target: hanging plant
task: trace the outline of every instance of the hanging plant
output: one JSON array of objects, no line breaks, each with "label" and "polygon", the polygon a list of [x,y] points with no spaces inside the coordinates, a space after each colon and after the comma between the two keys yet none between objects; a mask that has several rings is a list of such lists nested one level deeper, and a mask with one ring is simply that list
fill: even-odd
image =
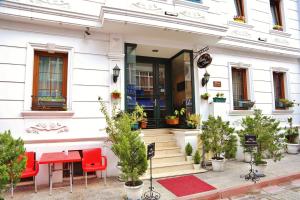
[{"label": "hanging plant", "polygon": [[112,99],[120,99],[121,97],[121,93],[119,91],[115,90],[110,94],[112,95]]}]

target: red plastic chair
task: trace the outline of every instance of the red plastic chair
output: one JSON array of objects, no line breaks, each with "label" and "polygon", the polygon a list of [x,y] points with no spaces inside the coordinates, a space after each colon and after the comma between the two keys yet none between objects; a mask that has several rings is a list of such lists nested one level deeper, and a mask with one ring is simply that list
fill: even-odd
[{"label": "red plastic chair", "polygon": [[[35,192],[37,192],[37,187],[36,180],[35,176],[38,174],[39,170],[39,165],[38,161],[35,160],[35,152],[26,152],[25,155],[27,157],[26,166],[25,170],[22,173],[20,178],[24,178],[33,177],[33,179],[35,187]],[[11,188],[11,194],[13,197],[13,185]]]},{"label": "red plastic chair", "polygon": [[101,148],[94,148],[96,149],[92,149],[84,150],[82,151],[83,155],[82,162],[82,168],[84,172],[85,176],[85,185],[87,188],[87,172],[92,172],[101,171],[101,175],[103,170],[104,172],[105,170],[104,182],[106,186],[106,178],[107,172],[106,174],[107,164],[107,160],[106,156],[103,156],[101,152]]}]

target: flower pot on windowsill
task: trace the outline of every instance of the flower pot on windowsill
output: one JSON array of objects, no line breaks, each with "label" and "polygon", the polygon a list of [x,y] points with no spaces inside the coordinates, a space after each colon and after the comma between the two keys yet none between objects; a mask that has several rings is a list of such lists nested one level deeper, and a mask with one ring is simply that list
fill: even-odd
[{"label": "flower pot on windowsill", "polygon": [[282,31],[283,31],[283,27],[280,25],[274,25],[273,28],[273,30]]},{"label": "flower pot on windowsill", "polygon": [[245,23],[245,17],[243,16],[234,16],[233,20],[236,22],[241,23]]},{"label": "flower pot on windowsill", "polygon": [[248,110],[252,108],[254,106],[255,102],[248,100],[240,100],[239,102],[238,100],[239,108],[240,108],[244,110]]},{"label": "flower pot on windowsill", "polygon": [[226,98],[220,97],[214,97],[213,100],[213,102],[222,102],[222,103],[226,102]]},{"label": "flower pot on windowsill", "polygon": [[179,118],[173,118],[171,119],[166,119],[166,124],[171,125],[178,125],[179,123]]}]

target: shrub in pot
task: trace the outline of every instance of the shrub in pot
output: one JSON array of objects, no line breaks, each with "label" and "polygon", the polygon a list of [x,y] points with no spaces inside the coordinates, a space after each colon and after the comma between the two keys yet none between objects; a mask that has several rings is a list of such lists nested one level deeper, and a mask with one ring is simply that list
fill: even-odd
[{"label": "shrub in pot", "polygon": [[21,174],[25,168],[26,162],[26,157],[22,156],[25,152],[25,149],[23,140],[19,138],[20,139],[14,139],[11,135],[10,131],[5,131],[4,133],[0,133],[0,198],[1,200],[1,195],[4,190],[10,185],[10,187],[13,187],[19,182]]},{"label": "shrub in pot", "polygon": [[146,172],[148,165],[146,155],[146,148],[140,136],[138,131],[133,131],[131,128],[130,123],[132,120],[130,114],[124,113],[118,120],[117,124],[117,128],[123,131],[118,134],[118,141],[112,145],[112,150],[118,155],[121,168],[121,173],[122,180],[125,180],[125,185],[124,185],[127,196],[128,199],[133,200],[137,200],[141,199],[142,194],[143,190],[143,182],[138,178]]},{"label": "shrub in pot", "polygon": [[188,128],[195,129],[200,125],[200,115],[198,114],[189,114],[187,117],[186,121]]},{"label": "shrub in pot", "polygon": [[199,151],[200,150],[196,150],[196,151],[193,157],[194,164],[193,165],[195,170],[200,170],[201,164],[200,165],[201,159],[201,157]]},{"label": "shrub in pot", "polygon": [[297,127],[293,127],[293,118],[291,117],[289,117],[288,120],[289,127],[285,127],[285,136],[287,144],[287,152],[291,154],[297,154],[299,149],[299,144],[296,140],[299,135],[298,129]]},{"label": "shrub in pot", "polygon": [[192,155],[193,149],[190,143],[187,143],[187,145],[185,147],[186,160],[189,162],[193,161],[192,160]]},{"label": "shrub in pot", "polygon": [[252,134],[256,136],[256,140],[258,145],[257,150],[254,154],[254,161],[256,165],[265,165],[266,163],[264,159],[266,154],[275,161],[280,160],[283,156],[281,149],[284,147],[284,134],[280,133],[279,122],[275,119],[271,117],[263,115],[261,110],[256,109],[253,116],[247,116],[243,118],[241,123],[242,129],[238,133],[240,140],[241,144],[246,151],[245,144],[245,135]]},{"label": "shrub in pot", "polygon": [[202,129],[202,133],[200,137],[204,146],[204,151],[207,153],[211,152],[213,155],[212,162],[213,170],[216,171],[222,171],[224,170],[225,158],[221,156],[223,155],[231,157],[235,157],[236,151],[236,136],[232,133],[234,132],[234,128],[230,127],[229,122],[224,122],[221,117],[217,117],[209,116],[207,121],[203,122]]},{"label": "shrub in pot", "polygon": [[174,115],[172,115],[166,116],[166,124],[171,125],[178,125],[179,123],[179,116],[181,116],[185,113],[185,109],[183,108],[179,109],[181,110],[176,110],[174,111]]}]

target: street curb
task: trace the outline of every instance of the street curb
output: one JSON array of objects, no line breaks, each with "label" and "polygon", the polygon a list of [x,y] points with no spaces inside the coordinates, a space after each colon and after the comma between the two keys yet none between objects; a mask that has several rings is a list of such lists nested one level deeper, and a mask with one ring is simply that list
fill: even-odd
[{"label": "street curb", "polygon": [[296,172],[298,173],[293,173],[285,176],[281,176],[265,179],[256,183],[248,183],[241,185],[224,189],[214,190],[202,193],[190,195],[182,197],[176,198],[178,200],[208,200],[223,199],[239,195],[246,193],[269,186],[280,184],[285,183],[283,182],[288,182],[292,181],[296,179],[300,179],[300,172]]}]

